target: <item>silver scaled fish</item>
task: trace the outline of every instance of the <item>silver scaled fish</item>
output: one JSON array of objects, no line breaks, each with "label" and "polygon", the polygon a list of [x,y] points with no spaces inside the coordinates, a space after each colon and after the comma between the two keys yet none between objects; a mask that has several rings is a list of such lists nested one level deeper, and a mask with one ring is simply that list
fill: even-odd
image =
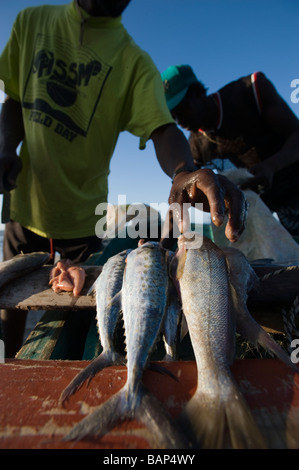
[{"label": "silver scaled fish", "polygon": [[117,323],[119,319],[121,308],[120,295],[122,287],[123,277],[127,257],[131,250],[129,249],[121,252],[108,259],[103,268],[94,285],[94,289],[96,297],[97,324],[100,339],[103,350],[100,355],[76,376],[62,393],[60,397],[60,404],[64,404],[83,384],[86,380],[90,380],[100,371],[104,368],[112,365],[123,364],[126,360],[115,350],[114,343],[114,335]]},{"label": "silver scaled fish", "polygon": [[174,449],[186,447],[184,438],[171,418],[158,399],[153,396],[145,387],[141,381],[150,356],[162,327],[167,302],[168,273],[165,252],[156,242],[147,242],[130,253],[127,258],[122,291],[122,304],[123,316],[126,339],[127,363],[127,380],[123,388],[76,425],[64,439],[69,440],[79,440],[84,438],[101,436],[109,431],[120,421],[126,419],[136,419],[143,423],[149,430],[152,437],[160,448],[169,448]]},{"label": "silver scaled fish", "polygon": [[50,254],[45,252],[31,252],[33,253],[15,255],[16,256],[9,260],[4,261],[0,263],[0,287],[20,277],[41,267],[50,259]]},{"label": "silver scaled fish", "polygon": [[178,239],[177,265],[176,274],[179,282],[183,311],[186,318],[197,366],[197,389],[178,417],[178,421],[192,442],[192,447],[209,448],[213,449],[226,447],[241,448],[266,448],[265,442],[254,420],[250,410],[230,370],[230,366],[233,361],[235,352],[235,316],[233,308],[227,264],[225,254],[212,241],[203,237],[202,245],[198,234],[192,234],[196,238],[191,242],[190,234],[186,234]]},{"label": "silver scaled fish", "polygon": [[230,247],[226,247],[221,249],[223,250],[227,260],[233,307],[235,314],[237,332],[245,338],[255,346],[260,345],[267,351],[282,361],[298,375],[299,372],[295,364],[293,364],[289,356],[275,341],[259,324],[251,315],[247,307],[248,293],[251,289],[259,287],[259,279],[246,257],[240,250]]},{"label": "silver scaled fish", "polygon": [[[165,314],[163,328],[163,337],[165,352],[164,361],[174,361],[178,359],[177,352],[177,346],[179,341],[178,334],[178,326],[180,322],[181,318],[181,303],[177,289],[177,287],[172,280],[171,273],[169,273],[168,280],[168,295],[166,312]],[[169,271],[170,269],[171,261],[174,256],[174,252],[168,250],[168,259]]]}]

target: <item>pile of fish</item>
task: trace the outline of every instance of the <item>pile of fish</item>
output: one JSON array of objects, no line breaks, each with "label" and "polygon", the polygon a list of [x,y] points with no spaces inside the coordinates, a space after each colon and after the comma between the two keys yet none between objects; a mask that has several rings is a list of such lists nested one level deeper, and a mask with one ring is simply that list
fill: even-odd
[{"label": "pile of fish", "polygon": [[[152,242],[141,243],[137,249],[122,252],[108,260],[96,282],[95,288],[97,309],[97,321],[103,352],[73,379],[61,395],[60,400],[62,405],[88,380],[105,367],[113,364],[126,363],[127,371],[127,381],[123,388],[76,425],[64,439],[71,440],[99,437],[110,431],[122,419],[136,419],[141,421],[155,438],[157,447],[170,449],[195,448],[266,448],[265,441],[238,386],[231,373],[230,366],[234,359],[236,330],[254,344],[259,344],[282,360],[298,374],[298,370],[288,356],[251,316],[247,308],[247,292],[256,284],[257,278],[246,258],[240,251],[230,248],[222,250],[207,238],[199,239],[199,235],[192,233],[194,243],[190,241],[190,234],[179,237],[177,254],[162,248],[158,243]],[[165,359],[176,359],[176,346],[178,325],[182,325],[181,314],[188,328],[197,366],[197,390],[176,419],[171,418],[160,402],[143,386],[142,377],[161,332],[163,333],[166,354]],[[122,313],[126,346],[126,359],[114,349],[114,331]]]}]

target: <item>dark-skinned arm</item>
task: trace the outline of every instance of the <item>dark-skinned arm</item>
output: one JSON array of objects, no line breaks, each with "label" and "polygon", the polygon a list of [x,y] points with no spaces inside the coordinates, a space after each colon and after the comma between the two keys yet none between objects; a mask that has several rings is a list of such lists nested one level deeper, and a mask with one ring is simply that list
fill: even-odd
[{"label": "dark-skinned arm", "polygon": [[18,146],[24,137],[24,128],[22,114],[22,109],[20,103],[8,97],[2,106],[0,117],[0,193],[16,188],[16,178],[22,167],[22,163],[16,152]]},{"label": "dark-skinned arm", "polygon": [[243,184],[242,189],[254,188],[258,185],[262,185],[265,191],[271,188],[274,175],[279,171],[298,161],[299,159],[299,121],[287,104],[277,92],[272,83],[263,75],[262,75],[258,82],[258,87],[262,103],[262,115],[264,123],[271,134],[281,136],[284,141],[284,145],[273,155],[251,168],[250,172],[255,176]]},{"label": "dark-skinned arm", "polygon": [[[153,141],[157,157],[161,167],[166,174],[171,177],[175,175],[171,189],[168,204],[178,203],[181,209],[179,214],[173,214],[182,232],[185,228],[182,222],[182,208],[184,203],[189,203],[193,207],[197,203],[203,203],[203,211],[209,211],[213,222],[216,226],[220,226],[223,222],[226,213],[228,213],[228,220],[225,232],[228,239],[233,242],[237,240],[243,231],[246,219],[247,206],[244,194],[232,183],[224,176],[215,174],[211,169],[202,169],[198,170],[194,164],[188,142],[184,135],[175,124],[170,124],[156,129],[153,133],[151,137]],[[175,173],[184,167],[184,171]]]}]

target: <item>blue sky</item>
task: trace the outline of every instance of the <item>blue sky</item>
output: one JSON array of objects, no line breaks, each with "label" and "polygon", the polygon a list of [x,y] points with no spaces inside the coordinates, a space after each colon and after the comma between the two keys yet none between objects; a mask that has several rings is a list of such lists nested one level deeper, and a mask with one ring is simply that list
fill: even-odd
[{"label": "blue sky", "polygon": [[[161,72],[170,65],[183,63],[191,65],[200,80],[213,92],[230,81],[255,71],[261,70],[272,80],[278,91],[290,106],[296,115],[299,116],[299,104],[292,103],[290,97],[292,90],[290,84],[293,79],[299,79],[299,62],[298,55],[299,33],[298,23],[299,13],[299,2],[295,0],[132,0],[123,16],[123,23],[136,42],[149,53]],[[151,203],[166,203],[171,185],[169,177],[164,174],[157,163],[152,142],[148,143],[146,150],[140,151],[138,138],[125,133],[120,136],[111,164],[111,173],[109,181],[109,203],[118,203],[118,194],[124,194],[128,203],[138,202]],[[9,2],[1,2],[0,31],[0,50],[2,50],[9,36],[17,12],[26,7],[41,4],[41,0],[13,0]],[[45,0],[49,4],[62,4],[67,2],[56,0]]]}]

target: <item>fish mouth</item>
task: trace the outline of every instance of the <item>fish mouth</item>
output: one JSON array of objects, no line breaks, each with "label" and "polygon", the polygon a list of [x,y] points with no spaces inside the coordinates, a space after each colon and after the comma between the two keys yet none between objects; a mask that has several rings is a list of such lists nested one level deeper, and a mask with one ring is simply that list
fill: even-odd
[{"label": "fish mouth", "polygon": [[197,249],[202,247],[203,241],[203,236],[201,233],[189,231],[190,232],[185,232],[185,233],[178,237],[177,243],[179,249]]}]

